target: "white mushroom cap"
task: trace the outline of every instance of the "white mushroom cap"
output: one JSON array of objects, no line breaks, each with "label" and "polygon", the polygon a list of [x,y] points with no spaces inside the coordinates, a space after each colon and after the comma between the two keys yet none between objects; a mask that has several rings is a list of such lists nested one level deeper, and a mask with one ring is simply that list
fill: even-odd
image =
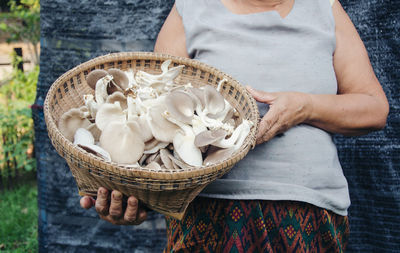
[{"label": "white mushroom cap", "polygon": [[106,102],[107,103],[114,104],[115,102],[119,102],[122,109],[123,110],[127,109],[127,99],[123,93],[119,91],[116,91],[107,97]]},{"label": "white mushroom cap", "polygon": [[180,73],[184,67],[184,65],[181,65],[168,69],[168,67],[171,63],[171,60],[167,60],[162,63],[161,67],[162,73],[158,75],[155,75],[147,73],[143,71],[138,71],[135,76],[135,79],[138,84],[145,86],[150,86],[155,83],[163,82],[167,85],[172,83],[172,82]]},{"label": "white mushroom cap", "polygon": [[137,123],[133,122],[129,122],[123,123],[114,121],[109,123],[102,132],[100,139],[100,146],[108,152],[109,152],[112,160],[117,163],[128,164],[132,164],[137,162],[143,154],[144,148],[144,143],[140,133],[140,129]]},{"label": "white mushroom cap", "polygon": [[94,139],[96,142],[99,141],[100,136],[101,134],[101,130],[99,129],[98,128],[96,124],[94,123],[93,123],[86,128],[90,133],[91,133],[94,138]]},{"label": "white mushroom cap", "polygon": [[231,157],[234,152],[236,151],[235,147],[230,147],[232,148],[222,149],[214,149],[216,148],[211,149],[207,152],[207,156],[204,161],[204,165],[207,166],[211,164],[214,164],[219,163]]},{"label": "white mushroom cap", "polygon": [[177,132],[177,133],[173,140],[173,144],[176,151],[184,162],[188,163],[189,165],[196,166],[201,166],[203,162],[202,158],[202,154],[199,148],[197,148],[194,144],[194,134],[192,135],[184,135],[180,132]]},{"label": "white mushroom cap", "polygon": [[95,90],[97,81],[102,78],[106,76],[108,74],[107,71],[106,71],[102,69],[96,69],[92,71],[91,71],[86,78],[86,81],[88,85],[89,86],[94,90]]},{"label": "white mushroom cap", "polygon": [[225,101],[223,97],[214,87],[210,85],[205,85],[204,88],[205,106],[207,110],[208,113],[212,114],[216,114],[224,110],[225,106]]},{"label": "white mushroom cap", "polygon": [[108,73],[113,76],[113,81],[123,90],[127,90],[125,89],[129,88],[129,79],[125,72],[119,69],[113,68],[111,68],[107,70]]},{"label": "white mushroom cap", "polygon": [[153,139],[153,135],[147,119],[146,115],[142,114],[144,115],[136,116],[131,116],[128,121],[135,121],[138,123],[141,130],[141,134],[143,138],[144,142],[145,142],[149,141]]},{"label": "white mushroom cap", "polygon": [[166,142],[158,142],[155,146],[150,149],[146,149],[144,150],[144,154],[152,154],[157,152],[161,149],[166,147],[170,144]]},{"label": "white mushroom cap", "polygon": [[156,162],[150,162],[149,164],[144,167],[150,169],[154,170],[159,171],[161,170],[161,166]]},{"label": "white mushroom cap", "polygon": [[180,127],[182,131],[177,131],[174,137],[172,142],[174,146],[174,150],[184,162],[190,165],[195,166],[201,166],[203,161],[202,158],[202,154],[199,148],[197,148],[194,144],[195,135],[191,127],[183,123],[178,121],[174,118],[166,111],[163,115],[167,119]]},{"label": "white mushroom cap", "polygon": [[129,70],[125,71],[125,73],[128,79],[129,83],[128,85],[129,87],[130,88],[134,86],[138,86],[135,79],[134,74],[135,76],[133,69],[127,69]]},{"label": "white mushroom cap", "polygon": [[210,130],[204,131],[196,135],[194,142],[195,146],[199,147],[203,147],[211,144],[225,138],[227,134],[227,133],[225,130],[221,129],[217,129],[213,130]]},{"label": "white mushroom cap", "polygon": [[177,130],[179,130],[179,127],[175,124],[164,118],[162,115],[166,110],[166,105],[161,103],[156,105],[151,108],[150,107],[148,113],[148,117],[147,119],[153,135],[156,139],[162,142],[166,142],[171,143],[175,135]]},{"label": "white mushroom cap", "polygon": [[92,119],[94,119],[96,118],[96,114],[98,109],[98,105],[94,100],[94,96],[91,94],[86,94],[88,95],[84,95],[83,98],[86,106],[90,114]]},{"label": "white mushroom cap", "polygon": [[79,128],[85,128],[91,124],[89,120],[86,118],[89,116],[89,112],[83,112],[78,108],[73,108],[66,112],[62,115],[58,124],[58,127],[60,131],[66,138],[72,142],[76,131]]},{"label": "white mushroom cap", "polygon": [[106,75],[105,77],[101,78],[96,82],[95,91],[95,99],[98,105],[102,105],[104,103],[108,96],[107,88],[113,77],[110,75]]},{"label": "white mushroom cap", "polygon": [[117,102],[113,104],[104,103],[99,109],[96,115],[96,121],[95,121],[98,128],[102,131],[104,131],[104,130],[108,124],[115,121],[117,122],[124,123],[126,120],[126,116],[118,102]]},{"label": "white mushroom cap", "polygon": [[195,105],[190,95],[183,91],[179,90],[172,92],[166,96],[165,103],[168,111],[170,112],[171,116],[182,122],[186,124],[191,124],[194,114]]},{"label": "white mushroom cap", "polygon": [[194,116],[191,123],[193,130],[195,134],[196,135],[204,131],[207,131],[207,127],[198,115],[194,115]]},{"label": "white mushroom cap", "polygon": [[189,93],[189,95],[190,93],[195,100],[197,104],[201,106],[202,110],[204,108],[206,103],[205,101],[205,97],[204,90],[194,87],[190,87],[187,89]]},{"label": "white mushroom cap", "polygon": [[242,144],[250,131],[252,124],[251,122],[247,120],[243,120],[241,124],[236,128],[231,136],[227,139],[222,139],[213,143],[212,145],[215,146],[222,148],[228,148],[236,146],[235,147],[235,149],[239,149]]},{"label": "white mushroom cap", "polygon": [[169,151],[168,150],[164,148],[165,149],[160,149],[160,158],[162,162],[165,166],[167,169],[172,170],[174,169],[173,163],[171,159],[170,160],[169,155],[171,155]]},{"label": "white mushroom cap", "polygon": [[186,163],[179,158],[176,157],[171,154],[168,154],[168,156],[171,160],[173,164],[175,170],[176,169],[182,168],[183,169],[192,168],[194,167]]},{"label": "white mushroom cap", "polygon": [[87,152],[95,155],[103,159],[108,162],[112,161],[111,160],[110,154],[106,151],[100,147],[96,145],[92,144],[78,144],[79,147],[83,149]]},{"label": "white mushroom cap", "polygon": [[155,147],[159,142],[157,139],[153,138],[145,142],[145,150],[149,150]]},{"label": "white mushroom cap", "polygon": [[73,142],[75,145],[80,144],[84,144],[82,145],[88,144],[93,145],[95,141],[93,136],[90,131],[89,131],[84,128],[78,128],[76,132],[75,133],[74,138],[74,142]]}]

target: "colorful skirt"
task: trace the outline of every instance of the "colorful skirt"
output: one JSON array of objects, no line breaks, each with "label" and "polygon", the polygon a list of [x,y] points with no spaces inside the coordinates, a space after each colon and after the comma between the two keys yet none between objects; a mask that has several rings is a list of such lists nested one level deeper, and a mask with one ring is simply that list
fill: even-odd
[{"label": "colorful skirt", "polygon": [[237,200],[202,198],[197,197],[190,205],[184,217],[181,221],[166,216],[168,242],[164,252],[288,252],[344,252],[347,244],[349,233],[348,217],[338,215],[326,210],[307,203],[292,201]]}]

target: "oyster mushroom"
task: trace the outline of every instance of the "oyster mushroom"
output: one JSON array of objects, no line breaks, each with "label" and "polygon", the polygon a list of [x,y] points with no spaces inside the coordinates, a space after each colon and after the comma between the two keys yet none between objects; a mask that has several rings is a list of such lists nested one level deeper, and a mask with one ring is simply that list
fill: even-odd
[{"label": "oyster mushroom", "polygon": [[96,119],[95,122],[98,128],[102,131],[104,131],[104,130],[108,124],[115,121],[117,122],[124,123],[126,120],[126,116],[121,107],[118,101],[113,104],[110,104],[106,103],[101,106],[96,115]]},{"label": "oyster mushroom", "polygon": [[85,105],[87,108],[90,114],[92,119],[94,119],[96,118],[96,114],[98,110],[98,105],[94,100],[94,96],[90,94],[86,94],[88,95],[84,95],[83,97]]},{"label": "oyster mushroom", "polygon": [[169,151],[167,149],[163,148],[164,149],[160,149],[160,158],[163,164],[166,168],[170,170],[174,169],[173,163],[169,156],[170,155],[171,155]]},{"label": "oyster mushroom", "polygon": [[145,168],[146,168],[158,171],[161,170],[161,166],[156,162],[152,162],[145,166]]},{"label": "oyster mushroom", "polygon": [[107,70],[102,69],[98,69],[91,71],[88,75],[86,79],[87,84],[93,89],[95,90],[98,81],[108,75],[112,76],[111,80],[107,83],[106,90],[108,94],[112,94],[116,91],[123,91],[127,88],[129,87],[129,79],[127,75],[122,71],[118,69],[112,68]]},{"label": "oyster mushroom", "polygon": [[78,108],[73,108],[66,112],[62,115],[58,124],[58,127],[60,131],[66,138],[72,142],[76,131],[79,128],[85,128],[91,124],[91,122],[86,118],[89,116],[89,112],[84,112],[82,111]]},{"label": "oyster mushroom", "polygon": [[207,153],[207,155],[205,159],[204,160],[204,165],[207,166],[211,164],[219,163],[231,157],[236,150],[235,147],[230,147],[232,148],[223,149],[219,149],[213,148],[215,149],[210,149]]},{"label": "oyster mushroom", "polygon": [[111,160],[110,154],[106,151],[100,147],[96,145],[92,144],[78,144],[78,146],[87,152],[95,155],[105,160],[106,161],[110,162]]},{"label": "oyster mushroom", "polygon": [[106,100],[108,96],[107,88],[109,83],[110,83],[113,78],[111,75],[107,75],[102,78],[101,78],[96,82],[95,91],[95,99],[98,105],[102,105]]},{"label": "oyster mushroom", "polygon": [[176,169],[185,169],[192,168],[194,167],[190,165],[181,160],[182,159],[177,158],[171,154],[168,154],[168,156],[171,160],[173,164],[175,170]]},{"label": "oyster mushroom", "polygon": [[108,124],[102,132],[100,139],[100,146],[104,149],[110,154],[112,161],[118,163],[127,164],[131,164],[135,163],[140,159],[143,154],[144,148],[144,143],[140,133],[141,130],[136,122],[125,122],[125,123],[113,121]]},{"label": "oyster mushroom", "polygon": [[[207,156],[204,160],[204,165],[208,165],[220,162],[232,156],[234,152],[238,150],[242,145],[248,134],[253,123],[244,119],[241,124],[236,128],[234,134],[230,138],[221,140],[213,143],[211,147],[207,152]],[[217,148],[222,146],[224,148]]]},{"label": "oyster mushroom", "polygon": [[172,142],[174,146],[174,151],[176,151],[181,159],[186,163],[193,166],[201,166],[203,162],[201,150],[194,145],[195,135],[191,127],[183,123],[178,121],[171,116],[169,112],[165,112],[163,115],[167,119],[172,122],[179,126],[182,131],[177,131],[174,137]]},{"label": "oyster mushroom", "polygon": [[107,71],[106,71],[102,69],[96,69],[92,71],[91,71],[86,78],[86,81],[88,85],[89,86],[94,90],[95,90],[97,81],[102,78],[106,76],[108,74]]},{"label": "oyster mushroom", "polygon": [[138,84],[146,86],[150,86],[155,83],[159,83],[162,82],[166,84],[166,85],[171,84],[174,79],[179,75],[181,71],[184,67],[184,65],[180,65],[172,68],[167,67],[171,64],[171,60],[167,60],[162,63],[161,67],[162,73],[158,75],[155,75],[147,73],[143,71],[138,71],[135,76],[135,79]]},{"label": "oyster mushroom", "polygon": [[74,138],[74,142],[72,142],[76,145],[81,144],[88,144],[93,145],[95,141],[93,136],[90,131],[89,131],[84,128],[78,128],[75,133]]},{"label": "oyster mushroom", "polygon": [[132,88],[134,86],[138,86],[135,79],[134,75],[135,75],[133,70],[132,69],[128,69],[130,70],[125,71],[125,73],[127,77],[129,82],[128,83],[129,88]]},{"label": "oyster mushroom", "polygon": [[153,138],[150,140],[145,142],[145,150],[149,150],[155,147],[159,142],[157,139]]},{"label": "oyster mushroom", "polygon": [[205,100],[204,90],[194,87],[189,87],[188,89],[188,93],[192,95],[192,96],[195,100],[201,107],[202,109],[204,108],[206,103]]},{"label": "oyster mushroom", "polygon": [[167,109],[171,115],[173,117],[182,122],[186,124],[191,124],[193,118],[195,106],[193,101],[190,95],[183,91],[179,90],[172,92],[166,96],[165,102]]},{"label": "oyster mushroom", "polygon": [[244,141],[250,131],[250,129],[252,124],[249,120],[244,120],[234,131],[232,135],[227,139],[221,139],[218,141],[212,143],[213,146],[216,146],[222,148],[228,148],[235,147],[236,149],[240,148],[240,147]]},{"label": "oyster mushroom", "polygon": [[94,138],[94,139],[96,142],[99,141],[100,136],[101,134],[101,130],[99,129],[98,128],[96,124],[94,123],[93,123],[86,128],[90,133],[91,133]]},{"label": "oyster mushroom", "polygon": [[205,85],[203,91],[204,89],[205,110],[206,108],[207,113],[214,115],[224,110],[225,106],[225,100],[223,97],[214,87],[210,85]]},{"label": "oyster mushroom", "polygon": [[113,76],[113,80],[118,87],[124,91],[125,90],[128,88],[129,88],[129,79],[126,73],[123,71],[119,69],[113,68],[111,68],[107,70],[108,74],[112,75]]},{"label": "oyster mushroom", "polygon": [[123,93],[119,91],[116,91],[107,97],[106,102],[107,103],[114,104],[115,102],[119,102],[122,109],[123,110],[127,109],[128,105],[127,104],[127,99]]},{"label": "oyster mushroom", "polygon": [[215,143],[213,142],[217,142],[225,138],[227,134],[227,133],[225,130],[221,129],[214,129],[216,130],[212,130],[204,131],[196,135],[194,142],[195,146],[198,147],[203,147]]},{"label": "oyster mushroom", "polygon": [[161,163],[160,155],[157,151],[157,153],[152,154],[149,156],[148,157],[145,162],[147,164],[151,164],[149,163],[155,162],[159,164]]},{"label": "oyster mushroom", "polygon": [[160,103],[156,105],[155,106],[148,109],[148,113],[147,120],[153,135],[156,139],[162,142],[166,142],[171,143],[173,140],[176,133],[179,128],[178,126],[165,118],[161,115],[166,111],[166,107],[165,104]]},{"label": "oyster mushroom", "polygon": [[143,153],[146,154],[152,154],[157,152],[161,149],[166,147],[170,144],[167,142],[158,142],[155,146],[150,149],[145,149]]}]

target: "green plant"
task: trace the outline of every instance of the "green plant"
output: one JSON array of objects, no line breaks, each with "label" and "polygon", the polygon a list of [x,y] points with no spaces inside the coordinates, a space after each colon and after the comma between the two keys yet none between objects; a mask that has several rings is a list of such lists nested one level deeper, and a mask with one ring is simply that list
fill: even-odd
[{"label": "green plant", "polygon": [[11,190],[5,190],[0,193],[0,252],[38,252],[38,248],[37,231],[38,227],[37,220],[38,213],[37,198],[37,185],[33,182],[29,182],[29,183],[19,186]]},{"label": "green plant", "polygon": [[0,87],[0,134],[2,142],[0,144],[0,173],[5,183],[8,177],[14,177],[27,171],[35,170],[35,160],[33,156],[33,137],[34,139],[33,122],[31,116],[31,112],[30,105],[34,103],[36,92],[36,86],[38,78],[39,68],[37,65],[32,72],[25,73],[15,68],[11,79],[7,83]]},{"label": "green plant", "polygon": [[18,1],[14,0],[10,0],[8,3],[10,7],[10,13],[0,13],[0,32],[7,37],[7,42],[17,42],[22,41],[30,45],[29,49],[33,51],[35,57],[34,62],[36,65],[39,61],[38,44],[40,40],[40,5],[39,0],[22,0]]}]

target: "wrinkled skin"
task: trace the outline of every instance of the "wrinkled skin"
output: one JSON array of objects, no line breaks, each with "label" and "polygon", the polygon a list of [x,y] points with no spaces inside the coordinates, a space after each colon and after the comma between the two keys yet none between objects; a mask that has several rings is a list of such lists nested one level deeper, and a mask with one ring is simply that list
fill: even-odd
[{"label": "wrinkled skin", "polygon": [[85,196],[80,199],[80,203],[81,207],[85,209],[89,209],[94,206],[101,219],[105,220],[115,225],[138,225],[147,219],[147,213],[145,209],[141,206],[139,202],[134,196],[130,196],[126,201],[120,191],[115,190],[110,193],[106,188],[100,187],[98,191],[96,200],[89,196]]}]

